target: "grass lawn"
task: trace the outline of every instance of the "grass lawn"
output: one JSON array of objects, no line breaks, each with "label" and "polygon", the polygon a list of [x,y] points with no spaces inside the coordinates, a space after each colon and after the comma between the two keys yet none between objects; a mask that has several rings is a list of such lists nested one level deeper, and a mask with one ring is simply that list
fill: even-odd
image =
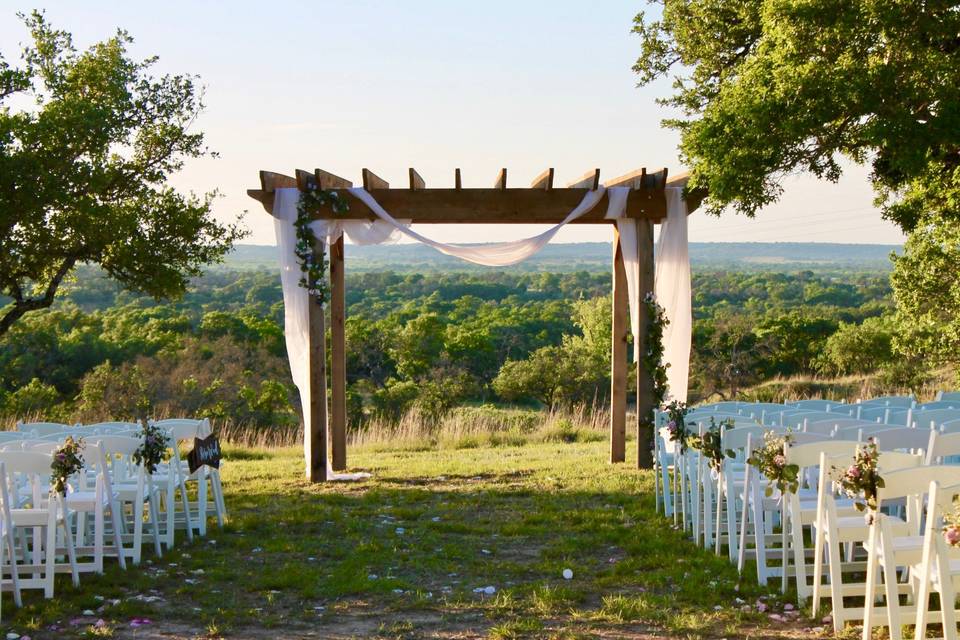
[{"label": "grass lawn", "polygon": [[[230,450],[223,472],[230,518],[226,529],[212,528],[206,537],[123,573],[110,561],[106,576],[83,575],[79,590],[60,575],[55,600],[44,601],[39,591],[25,592],[25,607],[17,612],[4,594],[2,631],[38,637],[205,638],[646,638],[650,637],[765,638],[808,637],[820,633],[819,623],[786,611],[772,589],[761,590],[748,578],[738,587],[736,570],[724,560],[695,547],[654,512],[651,473],[605,463],[605,442],[528,444],[524,446],[432,451],[351,451],[350,466],[374,473],[372,481],[309,486],[302,478],[302,454],[297,450]],[[134,618],[149,618],[150,624],[132,628]],[[561,577],[567,567],[574,572],[571,581]]]}]

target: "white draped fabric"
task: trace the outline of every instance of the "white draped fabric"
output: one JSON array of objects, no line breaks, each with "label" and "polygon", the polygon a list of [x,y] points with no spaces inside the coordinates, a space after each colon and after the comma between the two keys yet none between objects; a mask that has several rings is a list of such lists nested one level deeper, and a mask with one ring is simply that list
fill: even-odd
[{"label": "white draped fabric", "polygon": [[[579,205],[560,223],[536,236],[516,241],[475,245],[439,243],[412,230],[408,221],[396,220],[363,188],[350,188],[350,193],[365,203],[380,218],[372,222],[360,220],[324,220],[314,222],[311,227],[318,238],[329,244],[344,234],[354,243],[363,245],[396,242],[403,234],[447,254],[481,265],[504,266],[515,264],[533,255],[544,247],[563,226],[592,210],[606,192],[609,197],[606,218],[616,219],[626,265],[631,324],[636,334],[643,292],[639,291],[639,251],[637,221],[624,218],[629,187],[600,188],[586,193]],[[686,400],[692,325],[689,254],[687,244],[687,209],[681,188],[667,187],[667,218],[662,225],[656,253],[656,295],[670,321],[663,338],[671,398]],[[296,188],[276,189],[273,211],[277,241],[280,254],[281,278],[285,311],[285,338],[293,380],[300,392],[306,430],[309,428],[308,332],[310,299],[305,289],[299,286],[301,272],[294,250],[296,243],[295,222],[299,192]],[[333,476],[328,468],[328,476],[348,480],[350,475]]]},{"label": "white draped fabric", "polygon": [[655,294],[658,302],[665,310],[669,323],[664,332],[664,361],[670,365],[667,372],[669,398],[683,401],[687,400],[692,331],[691,274],[688,241],[688,210],[682,187],[667,187],[665,191],[667,200],[667,219],[662,223],[656,248],[655,273]]},{"label": "white draped fabric", "polygon": [[[692,327],[691,277],[688,246],[687,207],[682,187],[668,187],[664,189],[667,202],[667,219],[662,223],[655,253],[655,298],[664,309],[669,323],[664,332],[664,360],[667,364],[668,399],[687,400]],[[632,334],[637,335],[640,322],[640,308],[644,292],[639,291],[639,222],[623,217],[628,188],[609,188],[610,206],[606,218],[616,220],[625,264]],[[635,362],[639,359],[639,345],[635,339]],[[615,199],[623,198],[623,204],[613,205]]]}]

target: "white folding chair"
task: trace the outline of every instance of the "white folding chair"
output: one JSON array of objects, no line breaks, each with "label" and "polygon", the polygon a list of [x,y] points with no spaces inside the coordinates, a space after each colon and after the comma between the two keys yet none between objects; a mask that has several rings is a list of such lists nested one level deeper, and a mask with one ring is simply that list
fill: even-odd
[{"label": "white folding chair", "polygon": [[[65,499],[69,514],[74,518],[75,551],[78,557],[92,557],[88,562],[77,562],[78,572],[95,572],[102,575],[105,557],[116,557],[122,570],[126,568],[125,555],[121,537],[124,530],[123,515],[119,497],[113,490],[110,468],[103,448],[91,440],[84,440],[83,453],[86,473],[80,474],[75,488],[68,492]],[[109,518],[111,544],[107,545],[107,518]],[[89,531],[87,515],[93,518],[93,530]],[[88,487],[92,479],[93,488]],[[88,542],[92,536],[92,545]]]},{"label": "white folding chair", "polygon": [[[121,540],[124,557],[130,559],[134,565],[138,565],[141,559],[142,545],[145,538],[151,538],[157,557],[162,556],[158,509],[160,492],[154,484],[151,475],[147,473],[142,463],[135,463],[132,458],[140,443],[139,439],[123,436],[109,435],[89,436],[90,442],[102,448],[111,473],[110,481],[118,510],[125,515],[121,520],[122,529]],[[144,511],[145,507],[151,530],[150,534],[144,535]]]},{"label": "white folding chair", "polygon": [[[916,609],[914,638],[927,638],[927,625],[931,622],[942,624],[942,637],[946,640],[958,640],[956,603],[958,596],[958,583],[960,579],[960,548],[948,545],[941,529],[944,515],[954,511],[956,497],[960,490],[957,485],[944,487],[934,480],[930,485],[927,500],[927,507],[920,561],[909,568],[916,585]],[[930,610],[930,592],[937,592],[940,608],[939,612]]]},{"label": "white folding chair", "polygon": [[878,593],[880,583],[878,572],[883,571],[882,587],[886,602],[884,607],[877,607],[873,598],[866,596],[863,620],[863,638],[871,640],[873,628],[886,626],[891,640],[902,640],[902,615],[915,613],[914,606],[900,604],[900,595],[906,593],[911,599],[914,595],[911,581],[899,581],[898,569],[907,569],[922,561],[923,547],[920,524],[921,512],[932,481],[944,486],[960,484],[960,466],[936,465],[883,473],[884,486],[878,489],[878,506],[882,509],[885,502],[906,500],[905,521],[879,511],[870,528],[868,541],[865,545],[868,555],[866,578],[866,594]]},{"label": "white folding chair", "polygon": [[[30,451],[0,452],[0,462],[5,466],[7,496],[10,505],[9,509],[13,531],[21,532],[17,568],[19,589],[42,589],[46,599],[54,597],[54,577],[58,569],[70,572],[75,586],[79,586],[79,577],[76,566],[76,561],[62,497],[57,492],[50,492],[49,482],[52,458],[50,454]],[[57,526],[62,526],[66,548],[67,564],[57,566]],[[27,531],[31,534],[28,544]]]},{"label": "white folding chair", "polygon": [[[844,600],[848,597],[864,597],[867,593],[865,580],[854,578],[862,573],[865,564],[856,560],[858,545],[862,546],[869,538],[870,528],[863,514],[849,512],[835,495],[830,473],[833,468],[846,469],[854,459],[849,456],[830,457],[821,455],[817,513],[814,523],[815,537],[813,597],[812,610],[815,618],[818,614],[820,600],[823,594],[823,561],[826,557],[834,631],[839,634],[847,622],[863,620],[864,606],[849,606]],[[878,471],[882,477],[895,470],[916,468],[923,462],[919,455],[896,452],[882,452],[878,459]],[[852,579],[843,580],[844,575]]]},{"label": "white folding chair", "polygon": [[[224,525],[227,513],[219,469],[202,466],[191,475],[187,461],[181,459],[179,447],[174,447],[171,465],[177,465],[186,487],[192,483],[196,483],[197,500],[189,502],[191,510],[189,520],[202,537],[206,534],[208,512],[212,507],[220,527]],[[205,438],[213,433],[208,419],[197,420],[187,419],[168,419],[152,422],[157,426],[172,432],[172,436],[178,443],[185,441],[192,445],[191,441],[194,437]]]}]

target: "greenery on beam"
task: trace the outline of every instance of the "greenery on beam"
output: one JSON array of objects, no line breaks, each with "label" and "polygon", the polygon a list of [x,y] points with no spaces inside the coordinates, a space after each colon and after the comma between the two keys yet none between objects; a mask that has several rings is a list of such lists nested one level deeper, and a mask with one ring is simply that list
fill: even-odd
[{"label": "greenery on beam", "polygon": [[294,252],[299,261],[302,274],[299,284],[321,305],[326,304],[330,294],[329,286],[325,278],[327,270],[327,257],[321,252],[315,252],[314,245],[316,238],[311,226],[316,214],[321,208],[329,207],[336,216],[349,211],[349,206],[345,199],[341,198],[337,191],[320,189],[314,184],[310,184],[306,190],[301,191],[297,206],[297,217],[294,223],[297,241]]}]

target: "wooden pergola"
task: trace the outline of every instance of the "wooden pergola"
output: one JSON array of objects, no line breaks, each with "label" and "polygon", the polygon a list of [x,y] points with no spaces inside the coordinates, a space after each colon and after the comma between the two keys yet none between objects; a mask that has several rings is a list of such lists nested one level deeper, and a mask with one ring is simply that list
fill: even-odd
[{"label": "wooden pergola", "polygon": [[[460,169],[455,169],[454,188],[426,188],[425,182],[413,168],[409,168],[409,185],[392,189],[387,182],[366,169],[362,171],[362,185],[380,205],[398,219],[411,220],[415,224],[559,224],[582,200],[586,190],[600,187],[600,169],[594,169],[561,189],[554,186],[554,168],[546,169],[526,188],[507,187],[507,169],[501,169],[492,188],[462,188]],[[594,208],[570,224],[605,224],[613,228],[610,463],[625,461],[629,316],[625,262],[617,228],[612,220],[605,219],[607,195]],[[346,469],[346,387],[344,245],[342,237],[329,247],[331,392],[329,428],[333,471]],[[630,186],[625,216],[639,221],[639,278],[641,295],[654,290],[654,225],[666,218],[665,186],[686,186],[686,174],[668,179],[667,168],[651,173],[642,168],[603,183],[605,187]],[[327,440],[323,431],[327,425],[326,321],[319,305],[310,305],[309,331],[310,429],[304,435],[306,472],[310,481],[327,480]],[[320,169],[313,171],[297,170],[294,177],[267,171],[260,171],[261,188],[246,192],[261,203],[267,212],[273,214],[274,190],[281,188],[339,189],[349,204],[349,212],[335,215],[329,208],[318,211],[318,219],[375,220],[376,216],[364,203],[344,190],[353,186],[352,182]],[[638,467],[653,466],[648,444],[652,436],[640,416],[649,416],[654,408],[651,376],[637,362],[637,387]],[[689,212],[698,207],[705,194],[686,193]],[[646,331],[639,331],[640,353],[645,352]],[[321,260],[325,247],[318,241],[313,249]],[[641,327],[648,322],[645,306],[641,306]]]}]

